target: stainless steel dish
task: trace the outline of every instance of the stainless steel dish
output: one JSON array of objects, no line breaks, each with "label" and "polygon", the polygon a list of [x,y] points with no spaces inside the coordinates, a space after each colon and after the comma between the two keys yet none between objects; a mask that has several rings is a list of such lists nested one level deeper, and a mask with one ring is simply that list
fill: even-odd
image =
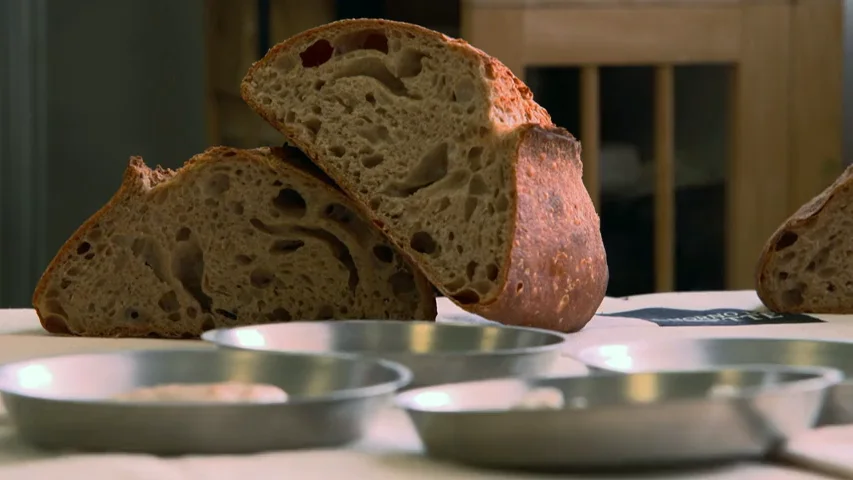
[{"label": "stainless steel dish", "polygon": [[853,423],[853,343],[813,340],[758,338],[691,338],[647,341],[589,347],[570,353],[574,358],[595,369],[606,371],[639,372],[666,370],[688,370],[692,369],[755,364],[777,364],[799,366],[825,366],[841,370],[848,379],[831,389],[828,400],[820,419],[819,424],[842,424]]},{"label": "stainless steel dish", "polygon": [[[843,377],[837,370],[814,367],[754,366],[749,368],[705,371],[633,374],[605,374],[588,377],[534,379],[502,379],[435,386],[398,393],[396,404],[409,413],[429,455],[446,460],[495,468],[558,469],[630,468],[670,466],[688,462],[716,461],[762,457],[789,436],[812,426],[823,402],[827,388]],[[512,409],[529,391],[541,387],[553,387],[562,392],[568,406],[562,409],[522,410]],[[712,395],[712,389],[735,388],[727,395]]]},{"label": "stainless steel dish", "polygon": [[[339,355],[273,354],[245,351],[208,349],[204,350],[148,350],[61,356],[19,362],[0,366],[0,395],[19,434],[24,440],[41,447],[97,451],[141,452],[156,454],[225,454],[339,445],[359,439],[372,415],[389,402],[394,392],[409,381],[411,374],[405,367],[388,362]],[[217,383],[226,381],[272,384],[285,390],[291,397],[285,403],[204,403],[130,402],[112,400],[115,395],[142,387],[180,383]]]},{"label": "stainless steel dish", "polygon": [[411,387],[480,379],[514,376],[544,375],[558,358],[565,339],[562,335],[542,330],[514,327],[433,322],[352,320],[348,321],[294,322],[208,331],[203,335],[203,339],[223,347],[266,351],[343,352],[388,359],[406,365],[414,375]]}]

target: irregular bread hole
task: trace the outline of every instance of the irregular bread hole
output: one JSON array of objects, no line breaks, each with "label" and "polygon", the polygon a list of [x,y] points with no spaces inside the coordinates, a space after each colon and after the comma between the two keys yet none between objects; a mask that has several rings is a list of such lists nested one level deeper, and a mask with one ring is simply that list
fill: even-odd
[{"label": "irregular bread hole", "polygon": [[349,278],[348,285],[351,291],[355,292],[360,280],[358,271],[349,249],[344,243],[333,234],[325,230],[302,227],[295,227],[294,230],[298,232],[327,244],[335,257],[349,272]]},{"label": "irregular bread hole", "polygon": [[321,119],[314,117],[316,118],[310,118],[305,121],[304,125],[315,138],[320,131],[322,124]]},{"label": "irregular bread hole", "polygon": [[453,97],[456,102],[463,103],[468,103],[474,98],[475,90],[475,86],[473,80],[467,77],[464,77],[458,80],[454,88]]},{"label": "irregular bread hole", "polygon": [[410,241],[410,245],[412,249],[420,253],[430,255],[436,252],[437,248],[437,244],[433,238],[429,233],[423,231],[419,231],[412,235]]},{"label": "irregular bread hole", "polygon": [[375,124],[358,130],[358,134],[372,144],[388,141],[389,137],[389,130],[383,125],[378,125]]},{"label": "irregular bread hole", "polygon": [[499,212],[506,212],[509,206],[509,201],[505,195],[501,195],[497,197],[494,203],[494,208]]},{"label": "irregular bread hole", "polygon": [[373,253],[376,258],[380,261],[384,263],[391,263],[394,258],[394,254],[393,250],[389,247],[385,245],[375,245],[373,248]]},{"label": "irregular bread hole", "polygon": [[210,312],[212,301],[211,297],[207,296],[202,288],[202,282],[205,265],[203,252],[197,242],[193,241],[188,241],[177,244],[173,251],[171,266],[172,275],[179,280],[184,289],[199,305],[203,312]]},{"label": "irregular bread hole", "polygon": [[85,260],[90,260],[94,258],[95,254],[94,252],[87,253],[84,257]]},{"label": "irregular bread hole", "polygon": [[451,281],[446,284],[446,289],[450,292],[456,292],[463,288],[467,283],[464,278],[459,277]]},{"label": "irregular bread hole", "polygon": [[406,48],[399,53],[396,68],[398,77],[405,78],[415,77],[421,73],[423,69],[423,58],[428,56],[419,50],[410,48]]},{"label": "irregular bread hole", "polygon": [[777,277],[779,281],[783,281],[787,279],[789,276],[790,275],[786,272],[783,271],[778,273]]},{"label": "irregular bread hole", "polygon": [[180,304],[178,300],[177,295],[175,291],[168,291],[162,295],[158,301],[158,305],[161,310],[168,313],[178,311],[180,308]]},{"label": "irregular bread hole", "polygon": [[215,328],[216,328],[216,324],[212,318],[207,318],[203,321],[202,326],[202,330],[204,331],[211,330]]},{"label": "irregular bread hole", "polygon": [[230,177],[224,173],[218,173],[211,176],[205,184],[203,190],[205,195],[211,197],[219,197],[230,188]]},{"label": "irregular bread hole", "polygon": [[250,282],[253,287],[260,289],[264,289],[271,285],[275,277],[273,273],[267,269],[263,267],[256,267],[250,274]]},{"label": "irregular bread hole", "polygon": [[70,335],[73,334],[68,326],[67,320],[57,315],[47,315],[43,321],[45,330],[52,333]]},{"label": "irregular bread hole", "polygon": [[478,171],[481,167],[481,159],[483,151],[483,147],[476,146],[469,149],[468,154],[468,159],[470,166],[473,171]]},{"label": "irregular bread hole", "polygon": [[397,271],[388,279],[392,287],[392,291],[395,297],[399,298],[405,298],[407,294],[413,293],[416,289],[416,285],[413,277],[409,272],[403,271]]},{"label": "irregular bread hole", "polygon": [[295,252],[304,246],[304,242],[301,240],[292,240],[284,239],[275,241],[271,247],[268,252],[274,255],[282,255],[291,253]]},{"label": "irregular bread hole", "polygon": [[336,55],[341,55],[358,50],[375,50],[387,54],[389,50],[388,45],[388,38],[382,31],[376,30],[363,30],[342,35],[333,40]]},{"label": "irregular bread hole", "polygon": [[[57,315],[67,319],[68,315],[58,300],[54,298],[52,298],[46,302],[46,309],[49,314]],[[55,293],[58,295],[58,292]]]},{"label": "irregular bread hole", "polygon": [[815,261],[812,261],[806,266],[805,271],[809,272],[813,272],[815,270],[816,266],[816,265]]},{"label": "irregular bread hole", "polygon": [[72,283],[70,280],[66,279],[62,279],[61,283],[60,284],[60,289],[64,290],[68,288]]},{"label": "irregular bread hole", "polygon": [[348,208],[338,203],[333,203],[325,206],[323,213],[324,217],[340,223],[346,224],[352,222],[355,217],[354,213]]},{"label": "irregular bread hole", "polygon": [[478,196],[485,195],[489,193],[489,188],[480,174],[475,174],[471,179],[469,185],[469,194]]},{"label": "irregular bread hole", "polygon": [[138,321],[143,318],[143,314],[137,309],[133,307],[130,307],[124,310],[124,316],[126,321]]},{"label": "irregular bread hole", "polygon": [[451,204],[451,200],[447,197],[443,197],[437,201],[435,209],[435,213],[439,213],[442,212],[448,208]]},{"label": "irregular bread hole", "polygon": [[471,196],[466,198],[464,214],[465,222],[470,221],[478,205],[478,198]]},{"label": "irregular bread hole", "polygon": [[195,319],[198,313],[196,309],[193,307],[188,307],[186,310],[186,313],[190,319]]},{"label": "irregular bread hole", "polygon": [[475,277],[478,266],[478,263],[475,261],[471,261],[467,264],[466,269],[466,275],[469,281],[472,281]]},{"label": "irregular bread hole", "polygon": [[408,197],[446,177],[448,172],[448,143],[441,143],[425,154],[409,172],[406,178],[401,182],[393,182],[383,191],[386,195],[394,197]]},{"label": "irregular bread hole", "polygon": [[237,215],[242,215],[244,212],[244,207],[242,203],[238,202],[234,201],[236,202],[230,202],[230,208],[233,213]]},{"label": "irregular bread hole", "polygon": [[800,305],[804,302],[804,292],[807,286],[803,283],[799,283],[793,288],[789,289],[782,292],[782,303],[788,307],[796,307]]},{"label": "irregular bread hole", "polygon": [[251,257],[243,254],[239,254],[235,256],[235,259],[238,265],[245,266],[249,265],[253,261]]},{"label": "irregular bread hole", "polygon": [[346,150],[343,146],[336,145],[329,148],[330,153],[334,156],[338,157],[342,157],[346,154]]},{"label": "irregular bread hole", "polygon": [[285,188],[280,190],[278,194],[273,200],[273,205],[282,213],[287,216],[300,218],[304,216],[306,212],[307,206],[305,199],[295,190],[290,188]]},{"label": "irregular bread hole", "polygon": [[287,322],[292,320],[292,316],[290,312],[284,308],[278,307],[271,312],[266,315],[267,320],[273,323],[283,322]]},{"label": "irregular bread hole", "polygon": [[486,268],[486,274],[488,279],[493,282],[497,280],[499,273],[499,269],[497,265],[493,263],[489,263]]},{"label": "irregular bread hole", "polygon": [[325,86],[326,82],[322,80],[316,80],[313,85],[314,89],[318,91],[320,90]]},{"label": "irregular bread hole", "polygon": [[191,230],[187,227],[181,227],[177,232],[175,236],[176,241],[181,242],[188,241],[191,235]]},{"label": "irregular bread hole", "polygon": [[484,280],[481,280],[474,282],[470,285],[475,291],[483,295],[487,294],[491,291],[492,287],[492,283]]},{"label": "irregular bread hole", "polygon": [[325,304],[319,307],[316,316],[317,320],[329,320],[334,318],[334,310],[332,306]]},{"label": "irregular bread hole", "polygon": [[89,242],[83,241],[77,248],[77,254],[79,255],[83,255],[87,253],[91,248],[91,244]]},{"label": "irregular bread hole", "polygon": [[369,93],[365,94],[365,101],[366,101],[372,105],[375,105],[376,101],[375,97],[373,93],[367,92]]},{"label": "irregular bread hole", "polygon": [[131,248],[133,255],[143,260],[144,264],[151,269],[157,279],[168,284],[167,263],[168,252],[155,240],[148,237],[138,237],[133,242]]},{"label": "irregular bread hole", "polygon": [[402,81],[389,71],[384,62],[379,58],[361,58],[345,65],[336,72],[333,78],[336,80],[343,78],[358,77],[363,77],[372,78],[383,86],[391,93],[396,96],[403,96],[412,97],[409,93],[405,85]]},{"label": "irregular bread hole", "polygon": [[381,204],[381,198],[377,197],[373,198],[369,200],[369,205],[372,210],[378,210]]},{"label": "irregular bread hole", "polygon": [[829,259],[832,250],[831,246],[825,246],[819,250],[812,259],[812,263],[818,268],[822,268],[826,263]]},{"label": "irregular bread hole", "polygon": [[480,297],[478,293],[470,289],[465,289],[453,295],[452,294],[452,298],[462,305],[466,305],[479,303]]},{"label": "irregular bread hole", "polygon": [[361,162],[364,167],[371,169],[377,167],[385,161],[385,157],[380,154],[375,154],[371,155],[365,156],[361,158]]},{"label": "irregular bread hole", "polygon": [[324,39],[319,39],[299,54],[303,68],[314,68],[324,64],[332,57],[334,50],[330,42]]},{"label": "irregular bread hole", "polygon": [[237,320],[238,316],[234,313],[223,309],[215,309],[215,313],[231,320]]},{"label": "irregular bread hole", "polygon": [[173,312],[167,316],[168,319],[173,322],[180,322],[181,320],[181,314],[178,312]]},{"label": "irregular bread hole", "polygon": [[798,239],[798,234],[790,231],[784,231],[777,241],[773,249],[778,252],[793,245]]}]

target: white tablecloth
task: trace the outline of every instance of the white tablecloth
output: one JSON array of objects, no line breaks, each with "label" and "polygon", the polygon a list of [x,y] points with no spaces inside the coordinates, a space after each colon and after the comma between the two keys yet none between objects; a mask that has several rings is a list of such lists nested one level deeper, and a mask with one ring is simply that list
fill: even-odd
[{"label": "white tablecloth", "polygon": [[[83,479],[195,480],[288,478],[301,479],[367,478],[374,479],[475,479],[538,478],[534,476],[474,470],[432,461],[423,456],[421,446],[407,418],[399,411],[388,409],[376,423],[365,440],[349,449],[274,453],[247,456],[192,457],[165,459],[141,455],[61,455],[36,450],[18,441],[6,418],[0,410],[0,480],[10,480],[42,478]],[[597,317],[582,331],[569,336],[570,348],[601,342],[635,341],[640,338],[666,338],[682,336],[752,336],[853,339],[853,316],[820,316],[828,323],[720,327],[659,327],[653,323],[630,319]],[[0,310],[0,363],[31,357],[75,352],[135,348],[167,348],[179,342],[182,347],[210,348],[200,342],[141,339],[100,339],[52,337],[43,333],[32,310]],[[653,306],[691,309],[730,308],[757,309],[760,303],[753,291],[658,294],[619,299],[607,298],[600,309],[600,313],[618,312]],[[853,458],[853,430],[843,427],[808,433],[809,437],[793,442],[800,454],[792,456],[798,461],[835,473],[846,470],[838,459]],[[643,475],[647,479],[726,479],[809,480],[829,477],[788,466],[743,463],[716,468]],[[584,375],[587,368],[565,356],[555,367],[555,372]],[[440,316],[446,318],[462,313],[447,301],[440,301]],[[578,480],[584,476],[561,476]],[[598,475],[594,479],[612,478]]]}]

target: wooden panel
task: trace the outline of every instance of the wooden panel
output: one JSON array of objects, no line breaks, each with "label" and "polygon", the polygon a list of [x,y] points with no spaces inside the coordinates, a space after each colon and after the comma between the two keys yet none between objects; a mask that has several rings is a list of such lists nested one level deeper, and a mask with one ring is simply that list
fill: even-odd
[{"label": "wooden panel", "polygon": [[583,180],[596,209],[600,214],[600,137],[600,86],[599,69],[595,66],[584,66],[581,71],[580,101],[582,158],[583,166]]},{"label": "wooden panel", "polygon": [[656,67],[655,76],[655,109],[654,116],[655,170],[654,259],[656,292],[667,292],[674,290],[675,218],[674,152],[674,127],[675,123],[674,112],[674,75],[673,68],[670,64]]},{"label": "wooden panel", "polygon": [[[638,65],[663,63],[722,62],[735,61],[739,56],[740,34],[740,8],[728,6],[716,7],[674,8],[661,7],[631,8],[591,8],[587,9],[567,8],[548,8],[517,10],[515,15],[524,17],[524,47],[523,58],[527,65],[576,65],[587,64]],[[499,11],[484,8],[482,12]]]},{"label": "wooden panel", "polygon": [[523,16],[513,9],[466,9],[461,11],[461,36],[470,43],[498,59],[508,67],[519,78],[524,79],[524,68],[527,64],[523,54],[524,33],[523,26]]},{"label": "wooden panel", "polygon": [[275,44],[305,30],[325,24],[335,19],[335,0],[270,0],[269,20],[270,24],[270,43]]},{"label": "wooden panel", "polygon": [[727,287],[733,289],[754,288],[753,273],[760,249],[772,233],[786,217],[789,179],[788,158],[789,113],[788,82],[790,25],[790,9],[782,5],[755,3],[743,7],[742,34],[743,46],[740,64],[734,71],[736,75],[733,94],[732,153],[728,166],[727,187]]},{"label": "wooden panel", "polygon": [[791,99],[790,163],[791,168],[788,210],[793,212],[832,182],[842,171],[842,128],[843,10],[842,2],[837,0],[811,0],[799,2],[792,10],[790,83]]}]

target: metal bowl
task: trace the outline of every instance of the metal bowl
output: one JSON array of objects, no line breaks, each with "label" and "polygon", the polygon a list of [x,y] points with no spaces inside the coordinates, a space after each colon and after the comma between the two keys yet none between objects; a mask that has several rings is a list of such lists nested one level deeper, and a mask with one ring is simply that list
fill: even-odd
[{"label": "metal bowl", "polygon": [[853,423],[853,349],[853,343],[813,340],[758,338],[693,338],[683,339],[657,340],[589,347],[570,353],[573,357],[594,369],[602,371],[641,372],[664,370],[686,370],[702,368],[759,364],[777,364],[799,366],[825,366],[841,370],[848,379],[832,388],[819,421],[820,425]]},{"label": "metal bowl", "polygon": [[[813,367],[754,366],[749,368],[705,371],[651,373],[622,375],[610,373],[587,377],[532,379],[503,379],[436,386],[398,393],[396,403],[410,415],[429,455],[446,460],[494,468],[543,469],[582,469],[674,466],[686,462],[706,462],[762,457],[788,437],[812,426],[823,402],[827,388],[842,378],[837,370]],[[562,409],[522,410],[512,409],[527,392],[540,387],[553,387],[561,391],[568,406]],[[735,392],[725,396],[708,395],[711,390],[722,385],[735,388]]]},{"label": "metal bowl", "polygon": [[[0,395],[21,438],[40,447],[98,451],[140,452],[156,454],[226,454],[340,445],[360,439],[371,416],[389,402],[394,392],[410,380],[412,374],[404,367],[388,362],[341,355],[272,354],[246,351],[210,350],[147,350],[60,356],[13,363],[0,367]],[[227,381],[271,384],[281,388],[290,395],[285,403],[185,403],[116,401],[111,397],[137,388],[176,383],[217,383]]]},{"label": "metal bowl", "polygon": [[201,338],[223,347],[266,351],[343,352],[388,359],[406,365],[415,376],[410,387],[511,376],[532,376],[545,374],[558,358],[565,339],[562,335],[542,330],[517,327],[409,321],[366,320],[295,322],[207,331]]}]

